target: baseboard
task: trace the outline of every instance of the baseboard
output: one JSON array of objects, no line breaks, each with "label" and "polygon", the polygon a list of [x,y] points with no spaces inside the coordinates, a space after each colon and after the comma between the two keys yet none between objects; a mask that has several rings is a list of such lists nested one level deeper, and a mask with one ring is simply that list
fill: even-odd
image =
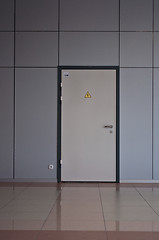
[{"label": "baseboard", "polygon": [[120,183],[159,183],[159,180],[120,180]]},{"label": "baseboard", "polygon": [[0,178],[0,182],[57,182],[57,179],[43,178],[18,178],[14,179],[6,178]]}]

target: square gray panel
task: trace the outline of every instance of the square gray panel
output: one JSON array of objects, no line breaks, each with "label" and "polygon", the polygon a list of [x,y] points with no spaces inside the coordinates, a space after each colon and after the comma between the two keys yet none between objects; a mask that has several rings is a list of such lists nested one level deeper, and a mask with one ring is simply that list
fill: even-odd
[{"label": "square gray panel", "polygon": [[121,33],[121,37],[120,44],[121,44],[120,55],[121,67],[152,67],[152,33],[148,33],[144,32],[145,33],[139,32],[123,32],[125,33]]},{"label": "square gray panel", "polygon": [[121,31],[152,31],[152,27],[153,17],[152,18],[153,1],[151,0],[121,0],[120,3],[120,10],[121,8],[120,15]]},{"label": "square gray panel", "polygon": [[159,180],[159,147],[159,114],[159,69],[155,69],[154,72],[154,110],[153,108],[154,112],[153,132],[153,169],[154,179]]},{"label": "square gray panel", "polygon": [[152,69],[142,69],[121,69],[120,82],[120,144],[121,178],[123,180],[152,180]]},{"label": "square gray panel", "polygon": [[14,70],[12,69],[2,69],[1,67],[0,72],[0,178],[12,178],[13,176],[13,90],[14,74]]},{"label": "square gray panel", "polygon": [[[57,145],[57,69],[16,69],[16,178],[52,178],[56,179]],[[49,163],[54,165],[54,170],[49,170],[48,167]]]},{"label": "square gray panel", "polygon": [[66,0],[61,0],[60,5],[60,30],[83,31],[118,31],[119,29],[119,0]]},{"label": "square gray panel", "polygon": [[159,32],[155,32],[154,35],[154,65],[155,67],[159,67]]},{"label": "square gray panel", "polygon": [[154,0],[154,29],[155,31],[159,31],[159,0]]},{"label": "square gray panel", "polygon": [[40,32],[30,33],[26,33],[22,32],[24,33],[16,33],[16,66],[37,67],[43,67],[47,66],[48,67],[52,67],[57,66],[58,50],[58,34],[53,32],[51,33],[49,32],[45,33]]},{"label": "square gray panel", "polygon": [[14,33],[2,32],[0,32],[0,67],[10,67],[14,66]]},{"label": "square gray panel", "polygon": [[16,30],[22,30],[20,31],[29,30],[41,30],[45,31],[49,30],[53,31],[58,29],[58,0],[17,0],[16,3]]},{"label": "square gray panel", "polygon": [[14,29],[14,0],[1,0],[0,3],[0,31],[13,31]]},{"label": "square gray panel", "polygon": [[89,33],[83,32],[77,33],[79,32],[72,32],[70,33],[61,33],[60,36],[60,64],[63,65],[118,65],[118,50],[119,34],[115,32],[96,33],[90,32]]}]

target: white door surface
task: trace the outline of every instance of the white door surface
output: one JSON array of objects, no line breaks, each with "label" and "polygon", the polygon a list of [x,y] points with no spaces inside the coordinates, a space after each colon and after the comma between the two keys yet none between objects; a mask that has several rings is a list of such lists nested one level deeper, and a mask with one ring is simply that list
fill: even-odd
[{"label": "white door surface", "polygon": [[61,181],[116,181],[116,70],[108,69],[82,69],[66,70],[62,70],[62,120],[61,153],[62,164],[61,169]]}]

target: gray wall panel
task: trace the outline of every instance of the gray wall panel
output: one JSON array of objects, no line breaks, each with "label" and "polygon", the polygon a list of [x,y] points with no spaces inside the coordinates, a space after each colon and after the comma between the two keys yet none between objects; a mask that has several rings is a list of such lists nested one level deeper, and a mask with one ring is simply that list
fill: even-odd
[{"label": "gray wall panel", "polygon": [[[0,153],[3,159],[6,154],[6,160],[0,160],[3,166],[0,170],[4,177],[12,177],[12,169],[13,161],[11,161],[13,128],[13,94],[11,90],[13,86],[13,71],[8,67],[14,67],[14,17],[16,25],[16,39],[15,53],[16,67],[29,67],[34,69],[16,69],[17,85],[17,113],[17,156],[16,169],[17,177],[41,178],[56,178],[56,169],[48,171],[47,166],[50,158],[56,165],[56,141],[55,137],[57,112],[56,111],[56,82],[57,78],[55,69],[43,69],[57,67],[58,63],[62,65],[101,66],[120,65],[121,69],[121,164],[121,175],[123,179],[145,179],[151,179],[150,148],[152,144],[151,134],[151,119],[152,115],[151,108],[151,69],[145,68],[159,67],[159,0],[36,0],[0,0],[0,73],[1,89],[0,116],[2,129],[7,126],[6,132],[2,131],[1,144],[2,149]],[[158,69],[155,70],[154,109],[154,177],[158,180],[158,164],[157,160],[158,150],[158,94]],[[152,65],[153,35],[154,37],[154,66]],[[119,14],[120,16],[120,33],[119,30]],[[146,69],[131,69],[136,67]],[[154,33],[152,27],[154,20]],[[154,17],[153,14],[153,2],[154,4]],[[44,135],[44,139],[38,136]],[[54,145],[52,150],[50,144]],[[125,70],[121,68],[130,68]],[[129,124],[133,125],[132,129]],[[119,42],[119,34],[121,37]],[[4,67],[9,69],[1,69]],[[47,161],[43,161],[44,157]]]},{"label": "gray wall panel", "polygon": [[87,32],[76,32],[66,33],[66,32],[60,34],[60,64],[63,65],[118,65],[118,44],[119,34],[115,32],[107,32],[103,33]]},{"label": "gray wall panel", "polygon": [[121,19],[120,24],[121,22],[121,31],[151,31],[152,29],[152,24],[153,20],[152,15],[153,1],[151,0],[121,0],[120,3],[121,8],[120,6],[121,11],[120,13]]},{"label": "gray wall panel", "polygon": [[159,31],[159,0],[154,0],[154,29],[155,31]]},{"label": "gray wall panel", "polygon": [[60,4],[61,8],[60,18],[60,30],[83,31],[118,31],[119,29],[119,0],[66,0],[61,0]]},{"label": "gray wall panel", "polygon": [[0,67],[12,67],[14,64],[14,33],[6,32],[0,32]]},{"label": "gray wall panel", "polygon": [[[57,159],[56,154],[57,140],[57,76],[56,69],[17,69],[16,72],[16,178],[56,178],[56,163]],[[49,171],[48,164],[54,164],[54,169]]]},{"label": "gray wall panel", "polygon": [[58,28],[58,0],[26,0],[17,0],[16,3],[16,30],[22,30],[20,31],[29,30],[41,30],[45,31],[50,30],[57,30]]},{"label": "gray wall panel", "polygon": [[58,34],[54,32],[36,32],[26,33],[22,32],[24,33],[16,33],[16,66],[41,67],[55,67],[57,66],[58,46]]},{"label": "gray wall panel", "polygon": [[5,30],[5,31],[9,31],[14,30],[14,0],[1,0],[0,3],[0,31]]},{"label": "gray wall panel", "polygon": [[13,69],[0,69],[0,178],[12,178],[13,176],[13,78],[14,74]]},{"label": "gray wall panel", "polygon": [[130,32],[122,32],[121,35],[121,48],[120,53],[121,53],[120,57],[121,61],[121,67],[152,67],[152,33]]},{"label": "gray wall panel", "polygon": [[159,67],[159,32],[155,32],[154,35],[154,65],[155,67]]},{"label": "gray wall panel", "polygon": [[152,180],[152,82],[151,80],[152,74],[150,69],[121,69],[121,76],[120,80],[121,84],[121,89],[120,96],[121,94],[120,109],[120,123],[120,145],[121,177],[122,180]]},{"label": "gray wall panel", "polygon": [[159,69],[155,69],[154,80],[154,117],[153,134],[153,169],[154,179],[155,179],[159,180]]}]

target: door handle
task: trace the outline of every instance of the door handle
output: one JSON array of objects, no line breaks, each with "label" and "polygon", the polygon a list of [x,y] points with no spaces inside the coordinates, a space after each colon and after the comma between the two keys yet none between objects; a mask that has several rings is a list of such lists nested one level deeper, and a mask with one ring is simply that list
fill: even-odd
[{"label": "door handle", "polygon": [[113,125],[105,125],[104,128],[113,128]]}]

